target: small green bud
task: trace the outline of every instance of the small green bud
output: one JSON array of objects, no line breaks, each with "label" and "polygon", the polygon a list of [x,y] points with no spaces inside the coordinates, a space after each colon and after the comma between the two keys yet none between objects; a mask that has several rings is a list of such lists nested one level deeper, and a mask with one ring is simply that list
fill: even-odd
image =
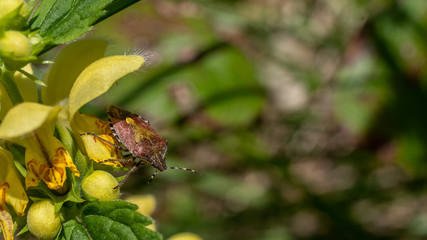
[{"label": "small green bud", "polygon": [[84,194],[90,198],[94,198],[103,201],[109,201],[118,199],[120,192],[120,188],[115,188],[118,184],[117,180],[109,173],[101,170],[97,170],[85,178],[82,183],[82,187]]},{"label": "small green bud", "polygon": [[0,56],[11,59],[16,59],[30,57],[32,53],[32,45],[29,39],[23,34],[21,32],[10,30],[11,31],[6,31],[0,39]]},{"label": "small green bud", "polygon": [[35,33],[30,33],[28,36],[28,37],[30,41],[33,46],[38,44],[42,43],[43,40],[41,36]]},{"label": "small green bud", "polygon": [[54,203],[50,200],[43,200],[33,203],[28,212],[27,217],[27,223],[29,231],[38,239],[45,240],[53,239],[58,233],[61,227],[61,223],[59,215],[55,211]]}]

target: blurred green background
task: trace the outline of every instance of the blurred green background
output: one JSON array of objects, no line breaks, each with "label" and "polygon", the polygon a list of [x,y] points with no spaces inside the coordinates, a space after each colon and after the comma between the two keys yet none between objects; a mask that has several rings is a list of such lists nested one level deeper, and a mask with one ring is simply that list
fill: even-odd
[{"label": "blurred green background", "polygon": [[150,184],[146,183],[154,169],[142,168],[128,180],[122,190],[124,197],[134,194],[153,194],[157,200],[157,209],[153,216],[158,224],[158,229],[166,238],[172,234],[187,231],[194,232],[207,240],[232,239],[288,240],[293,239],[427,239],[427,0],[327,0],[195,0],[189,1],[147,0],[138,3],[101,23],[87,37],[103,38],[111,42],[107,54],[140,53],[148,58],[147,67],[121,80],[106,95],[87,106],[85,110],[105,117],[104,111],[109,104],[115,104],[144,116],[159,133],[169,140],[168,165],[195,168],[203,175],[173,170],[163,172]]}]

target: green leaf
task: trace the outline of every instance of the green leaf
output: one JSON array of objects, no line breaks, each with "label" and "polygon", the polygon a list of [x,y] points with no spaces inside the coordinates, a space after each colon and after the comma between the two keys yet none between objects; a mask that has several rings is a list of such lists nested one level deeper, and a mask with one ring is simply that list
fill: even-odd
[{"label": "green leaf", "polygon": [[82,179],[83,179],[91,173],[93,172],[93,161],[90,160],[86,157],[88,156],[83,155],[80,150],[77,150],[76,155],[75,159],[74,157],[74,162],[81,175],[79,182],[80,181],[81,183]]},{"label": "green leaf", "polygon": [[95,24],[102,21],[111,16],[132,5],[140,1],[141,0],[115,0],[107,6],[104,10],[107,12],[95,22]]},{"label": "green leaf", "polygon": [[71,240],[89,240],[90,238],[86,231],[84,230],[83,226],[76,221],[74,220],[70,220],[63,224],[62,229],[62,238],[60,239]]},{"label": "green leaf", "polygon": [[84,219],[84,221],[90,233],[95,239],[120,239],[137,240],[137,238],[127,226],[116,222],[107,217],[101,216],[89,216]]},{"label": "green leaf", "polygon": [[82,217],[88,231],[93,239],[125,239],[148,240],[153,240],[162,239],[159,233],[150,230],[144,227],[152,223],[150,219],[136,212],[137,206],[123,201],[105,201],[103,202],[98,202],[87,204],[82,210]]},{"label": "green leaf", "polygon": [[94,0],[90,1],[82,0],[65,0],[61,1],[49,0],[43,0],[31,21],[31,30],[39,30],[39,34],[44,38],[50,39],[52,44],[61,44],[75,39],[87,32],[92,28],[93,23],[106,12],[102,10],[113,0]]},{"label": "green leaf", "polygon": [[28,226],[29,225],[25,225],[21,230],[20,232],[15,235],[19,236],[29,231]]}]

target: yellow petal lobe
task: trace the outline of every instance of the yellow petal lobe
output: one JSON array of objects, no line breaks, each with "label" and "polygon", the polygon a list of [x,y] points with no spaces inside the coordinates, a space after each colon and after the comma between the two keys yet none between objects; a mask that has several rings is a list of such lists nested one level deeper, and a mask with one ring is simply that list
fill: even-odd
[{"label": "yellow petal lobe", "polygon": [[8,209],[5,204],[0,204],[0,224],[3,234],[4,239],[7,240],[13,240],[13,225],[14,227],[13,221]]},{"label": "yellow petal lobe", "polygon": [[72,161],[71,157],[59,140],[52,136],[48,137],[47,143],[39,139],[35,135],[30,146],[26,148],[25,158],[27,170],[26,183],[26,188],[37,186],[42,179],[49,188],[54,190],[62,188],[66,178],[66,166],[77,176],[81,175]]},{"label": "yellow petal lobe", "polygon": [[2,84],[0,84],[0,120],[2,120],[6,114],[9,110],[9,109],[13,107],[13,105],[6,90]]},{"label": "yellow petal lobe", "polygon": [[13,158],[12,154],[8,151],[4,149],[0,148],[0,165],[2,170],[0,170],[0,204],[6,203],[13,207],[14,211],[20,216],[24,215],[24,212],[28,202],[27,196],[23,187],[17,171],[13,162]]},{"label": "yellow petal lobe", "polygon": [[111,86],[115,82],[126,75],[139,69],[144,62],[144,58],[137,55],[132,55],[130,56],[112,56],[100,59],[94,62],[84,69],[78,77],[71,90],[69,97],[69,110],[70,118],[72,119],[75,113],[85,104],[106,92]]},{"label": "yellow petal lobe", "polygon": [[29,133],[41,127],[43,123],[49,119],[51,115],[55,115],[58,111],[60,107],[52,107],[36,103],[30,102],[25,102],[20,104],[19,104],[9,110],[0,126],[0,138],[6,139],[10,139],[19,137]]},{"label": "yellow petal lobe", "polygon": [[[35,82],[34,81],[23,74],[17,71],[14,75],[14,78],[19,90],[25,101],[33,102],[37,102],[38,100],[37,86]],[[30,74],[34,74],[32,69],[31,64],[27,64],[23,69],[21,69]]]},{"label": "yellow petal lobe", "polygon": [[97,137],[91,135],[87,135],[81,136],[86,150],[86,152],[90,159],[94,160],[95,162],[100,163],[107,165],[121,166],[120,162],[102,162],[104,160],[109,159],[121,159],[122,157],[121,153],[120,153],[119,149],[106,142],[114,143],[115,139],[110,135],[106,135],[102,134]]},{"label": "yellow petal lobe", "polygon": [[[73,120],[72,125],[73,132],[77,133],[79,136],[76,136],[77,142],[83,144],[82,149],[86,149],[86,153],[89,157],[91,159],[98,163],[104,160],[109,159],[119,159],[123,158],[121,150],[110,144],[105,141],[107,141],[116,145],[119,145],[119,142],[113,136],[109,126],[108,122],[102,120],[92,115],[83,114],[77,113],[74,117],[74,122]],[[122,166],[118,162],[105,162],[102,164],[109,165]],[[97,136],[89,135],[81,135],[79,134],[92,133]]]},{"label": "yellow petal lobe", "polygon": [[89,132],[94,133],[99,135],[103,134],[112,135],[109,125],[109,123],[100,119],[93,115],[77,113],[74,117],[72,124],[73,130],[76,130],[79,134]]},{"label": "yellow petal lobe", "polygon": [[54,105],[63,99],[67,98],[74,83],[77,78],[82,71],[86,67],[91,63],[100,58],[103,57],[107,44],[107,42],[103,40],[93,39],[88,39],[84,40],[80,40],[72,43],[63,48],[54,61],[55,62],[48,71],[43,80],[47,85],[48,87],[41,88],[41,91],[43,103],[50,105]]}]

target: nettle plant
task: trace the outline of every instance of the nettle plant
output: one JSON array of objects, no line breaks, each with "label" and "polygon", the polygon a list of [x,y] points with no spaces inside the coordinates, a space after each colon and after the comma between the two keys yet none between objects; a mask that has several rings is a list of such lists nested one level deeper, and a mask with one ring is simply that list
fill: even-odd
[{"label": "nettle plant", "polygon": [[[141,68],[145,59],[140,55],[104,56],[107,43],[102,40],[78,40],[64,47],[53,62],[41,62],[39,56],[57,45],[73,41],[91,29],[92,25],[133,4],[136,0],[68,0],[58,1],[50,0],[25,2],[21,0],[0,0],[0,179],[0,222],[4,239],[9,240],[18,235],[22,238],[34,236],[39,239],[162,239],[149,216],[155,207],[155,199],[151,196],[133,196],[127,201],[119,200],[120,192],[118,180],[105,170],[93,170],[99,164],[112,165],[104,168],[113,171],[123,170],[124,164],[106,159],[123,159],[122,150],[116,147],[119,143],[111,131],[109,123],[94,116],[80,113],[79,108],[107,91],[118,79]],[[39,79],[33,75],[31,63],[52,64],[43,78]],[[169,239],[201,239],[194,234],[179,234]]]}]

